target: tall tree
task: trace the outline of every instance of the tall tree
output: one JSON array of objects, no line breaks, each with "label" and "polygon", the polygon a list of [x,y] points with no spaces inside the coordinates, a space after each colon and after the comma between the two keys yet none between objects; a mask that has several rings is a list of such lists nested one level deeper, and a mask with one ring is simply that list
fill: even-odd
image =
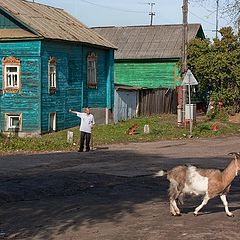
[{"label": "tall tree", "polygon": [[217,103],[221,99],[224,106],[228,109],[235,112],[240,111],[240,42],[239,35],[234,34],[231,27],[227,27],[220,30],[220,34],[222,35],[221,39],[216,39],[211,43],[208,39],[203,40],[199,39],[195,39],[191,41],[188,47],[188,67],[193,71],[199,82],[199,87],[198,92],[204,99],[209,98]]}]

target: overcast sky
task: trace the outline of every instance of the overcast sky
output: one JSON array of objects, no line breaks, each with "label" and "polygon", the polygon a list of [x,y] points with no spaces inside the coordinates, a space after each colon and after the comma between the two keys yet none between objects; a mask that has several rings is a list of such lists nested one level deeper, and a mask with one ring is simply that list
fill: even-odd
[{"label": "overcast sky", "polygon": [[[120,26],[143,25],[150,24],[150,18],[149,14],[150,10],[150,1],[146,0],[93,0],[34,0],[37,2],[53,6],[62,8],[77,18],[83,23],[90,27],[97,26]],[[188,23],[201,23],[203,27],[206,36],[212,39],[215,35],[216,23],[216,0],[206,0],[201,4],[196,0],[190,0],[189,8]],[[153,21],[153,24],[173,24],[182,23],[182,8],[183,0],[153,0],[151,1],[156,4],[152,7],[155,14]],[[219,28],[229,25],[229,21],[226,16],[222,16],[219,13]],[[221,10],[223,0],[219,0]]]}]

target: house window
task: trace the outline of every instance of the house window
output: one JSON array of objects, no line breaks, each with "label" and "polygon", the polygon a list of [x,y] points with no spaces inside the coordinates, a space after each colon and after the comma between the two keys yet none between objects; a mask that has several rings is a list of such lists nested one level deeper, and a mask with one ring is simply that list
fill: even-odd
[{"label": "house window", "polygon": [[97,55],[96,57],[95,53],[90,53],[87,58],[87,86],[90,88],[96,88],[97,86]]},{"label": "house window", "polygon": [[56,131],[56,113],[54,112],[52,113],[50,113],[49,116],[49,124],[50,122],[49,127],[49,131],[51,132]]},{"label": "house window", "polygon": [[19,131],[21,128],[21,118],[22,120],[21,114],[11,114],[7,113],[5,116],[6,122],[6,131]]},{"label": "house window", "polygon": [[20,89],[20,60],[14,57],[10,56],[10,57],[3,58],[2,63],[2,69],[3,75],[2,73],[3,81],[3,91],[8,92],[18,92]]},{"label": "house window", "polygon": [[19,66],[9,65],[5,65],[5,87],[8,88],[18,88],[19,86]]},{"label": "house window", "polygon": [[56,91],[56,58],[52,57],[53,58],[50,58],[48,66],[48,74],[49,88],[49,92],[51,93],[55,93]]}]

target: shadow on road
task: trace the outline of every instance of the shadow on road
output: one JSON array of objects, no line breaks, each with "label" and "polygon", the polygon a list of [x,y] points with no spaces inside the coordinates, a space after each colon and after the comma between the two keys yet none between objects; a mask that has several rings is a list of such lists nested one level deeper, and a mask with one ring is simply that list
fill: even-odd
[{"label": "shadow on road", "polygon": [[[170,159],[160,155],[138,154],[133,151],[113,151],[102,151],[85,154],[67,153],[45,154],[26,156],[4,157],[0,163],[6,168],[7,161],[11,161],[11,168],[0,177],[1,206],[0,211],[0,229],[4,230],[10,239],[31,239],[36,236],[42,239],[50,239],[53,234],[60,234],[70,229],[77,230],[83,226],[87,227],[97,223],[104,223],[108,221],[119,223],[127,213],[136,214],[137,204],[167,202],[167,193],[168,183],[166,179],[150,176],[161,169],[168,169],[179,164],[196,163],[202,167],[224,168],[228,162],[218,158],[186,158]],[[206,208],[206,212],[213,213],[223,211],[220,200],[216,199],[211,201]],[[230,203],[239,202],[239,196],[237,192],[237,183],[235,180],[229,197]],[[196,205],[195,200],[188,200],[184,206],[184,213],[191,212]]]}]

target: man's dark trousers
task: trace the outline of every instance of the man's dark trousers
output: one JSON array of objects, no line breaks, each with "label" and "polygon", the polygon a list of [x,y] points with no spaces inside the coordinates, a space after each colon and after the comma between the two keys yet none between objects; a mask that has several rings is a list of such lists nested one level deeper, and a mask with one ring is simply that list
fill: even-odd
[{"label": "man's dark trousers", "polygon": [[90,151],[90,145],[91,133],[89,133],[81,131],[80,134],[80,147],[79,151],[83,151],[84,147],[84,141],[87,141],[85,142],[86,146],[86,151]]}]

